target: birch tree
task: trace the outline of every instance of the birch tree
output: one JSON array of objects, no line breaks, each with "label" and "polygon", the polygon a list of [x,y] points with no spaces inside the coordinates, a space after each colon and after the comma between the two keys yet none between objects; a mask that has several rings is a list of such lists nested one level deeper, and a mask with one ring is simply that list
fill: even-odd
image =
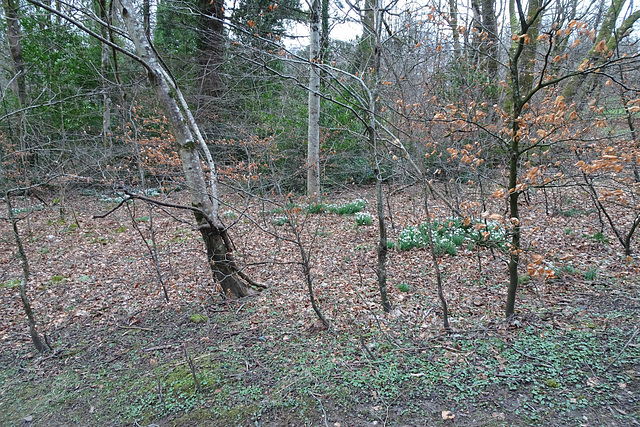
[{"label": "birch tree", "polygon": [[[182,164],[185,180],[190,193],[192,209],[207,250],[208,258],[214,275],[226,295],[234,297],[247,296],[250,292],[250,285],[259,286],[240,271],[231,255],[232,247],[225,228],[218,217],[218,195],[216,169],[209,150],[189,109],[178,87],[163,67],[135,14],[135,10],[130,0],[119,0],[118,11],[134,44],[140,61],[147,70],[150,83],[166,114],[173,132]],[[198,148],[204,153],[210,176],[207,185]]]},{"label": "birch tree", "polygon": [[[114,5],[125,26],[125,31],[135,47],[135,54],[109,41],[66,14],[47,5],[34,0],[29,0],[30,3],[56,14],[97,39],[140,63],[145,69],[152,88],[164,111],[175,139],[176,146],[181,162],[186,186],[189,191],[191,206],[185,208],[192,211],[205,245],[209,262],[214,276],[224,294],[230,297],[243,297],[249,295],[253,289],[261,289],[266,286],[255,282],[242,272],[236,263],[232,253],[232,244],[226,229],[218,216],[218,187],[215,163],[183,95],[153,47],[131,1],[127,0],[118,0]],[[204,162],[208,170],[208,181],[203,167],[201,154],[204,155]]]},{"label": "birch tree", "polygon": [[320,163],[319,156],[320,134],[319,128],[320,116],[320,72],[319,65],[321,53],[320,50],[320,30],[321,0],[313,0],[311,5],[309,22],[310,30],[309,63],[308,116],[307,181],[307,193],[309,197],[316,198],[320,195]]}]

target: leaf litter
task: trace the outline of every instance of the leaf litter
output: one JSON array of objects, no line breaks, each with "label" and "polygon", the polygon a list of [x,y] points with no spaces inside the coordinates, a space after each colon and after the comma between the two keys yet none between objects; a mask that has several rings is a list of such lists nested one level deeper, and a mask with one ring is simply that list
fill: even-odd
[{"label": "leaf litter", "polygon": [[[421,417],[467,425],[484,419],[515,424],[523,415],[533,423],[544,418],[561,394],[574,406],[563,408],[556,419],[562,423],[579,413],[613,426],[637,419],[638,343],[630,342],[612,370],[617,375],[609,381],[601,370],[621,352],[625,343],[613,341],[606,361],[582,361],[586,377],[565,382],[579,381],[599,395],[616,380],[616,399],[597,408],[581,405],[585,397],[553,377],[539,385],[538,375],[561,376],[563,360],[542,364],[543,351],[563,351],[556,346],[525,351],[511,348],[525,337],[590,337],[589,333],[608,334],[615,330],[629,338],[638,312],[637,258],[622,256],[615,242],[607,243],[587,238],[598,230],[595,216],[548,216],[534,203],[523,208],[523,235],[527,241],[523,265],[535,261],[554,273],[544,276],[523,274],[518,296],[516,320],[502,320],[507,278],[504,255],[496,249],[460,247],[456,254],[439,257],[454,335],[444,334],[427,250],[389,251],[388,291],[395,310],[385,315],[380,308],[376,274],[376,217],[371,226],[358,226],[353,216],[328,213],[307,215],[303,209],[291,210],[293,224],[277,226],[270,221],[262,203],[251,204],[230,194],[225,202],[244,213],[234,220],[230,232],[246,274],[270,286],[266,291],[242,301],[226,301],[219,296],[208,269],[202,244],[188,214],[152,209],[159,268],[171,299],[165,303],[151,255],[131,225],[131,218],[123,208],[104,219],[91,219],[111,206],[94,198],[77,195],[70,199],[64,219],[57,209],[39,211],[20,223],[33,276],[28,286],[41,333],[46,334],[57,349],[53,356],[37,356],[32,352],[16,288],[9,284],[21,274],[7,226],[3,226],[0,244],[0,278],[2,366],[19,369],[19,376],[33,379],[64,374],[68,364],[88,375],[104,369],[132,374],[136,359],[148,365],[147,372],[172,367],[169,378],[185,363],[182,348],[187,345],[199,370],[216,373],[218,355],[241,354],[242,378],[242,394],[250,384],[263,391],[273,385],[272,400],[279,403],[263,419],[276,426],[289,410],[281,404],[289,398],[302,399],[294,386],[313,380],[313,369],[330,376],[308,395],[341,425],[365,425],[376,420],[410,424]],[[201,400],[184,398],[173,408],[166,390],[145,391],[155,403],[139,404],[139,410],[115,418],[115,423],[184,417],[211,398],[242,401],[237,395],[226,396],[233,376],[215,385]],[[390,240],[396,240],[404,228],[424,223],[420,196],[408,190],[391,199]],[[330,332],[319,328],[308,298],[295,248],[290,244],[291,226],[298,227],[311,258],[314,289],[319,305],[332,324]],[[40,410],[35,422],[65,422],[82,404],[46,407],[25,405]],[[372,191],[331,194],[333,203],[365,198],[370,210],[376,202]],[[84,417],[115,417],[105,406],[88,403]],[[338,398],[341,389],[352,390],[352,406],[343,407]],[[456,376],[474,375],[478,394]],[[138,201],[134,219],[148,214],[148,208]],[[207,317],[203,324],[188,321],[194,312]],[[447,209],[436,204],[436,217],[449,218]],[[147,222],[138,222],[147,239],[151,238]],[[598,270],[595,280],[584,280],[588,270]],[[184,194],[173,193],[172,203],[184,202]],[[291,371],[279,381],[277,367]],[[308,423],[320,414],[309,410]],[[0,407],[11,402],[0,394]],[[367,398],[361,394],[370,388],[374,392]],[[468,214],[481,217],[477,209]],[[91,390],[101,390],[96,382]],[[489,401],[480,397],[494,395]]]}]

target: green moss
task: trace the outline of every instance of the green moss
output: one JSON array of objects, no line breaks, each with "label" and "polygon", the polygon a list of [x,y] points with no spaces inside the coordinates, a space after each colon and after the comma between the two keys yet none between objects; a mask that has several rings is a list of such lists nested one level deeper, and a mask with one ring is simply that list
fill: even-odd
[{"label": "green moss", "polygon": [[518,278],[518,284],[522,285],[526,284],[530,282],[530,276],[528,275],[520,275]]},{"label": "green moss", "polygon": [[198,324],[201,323],[205,323],[208,321],[208,317],[204,315],[199,314],[195,313],[197,314],[192,314],[190,317],[190,322]]},{"label": "green moss", "polygon": [[547,379],[545,383],[548,387],[553,388],[559,388],[560,386],[560,384],[557,380],[553,379]]}]

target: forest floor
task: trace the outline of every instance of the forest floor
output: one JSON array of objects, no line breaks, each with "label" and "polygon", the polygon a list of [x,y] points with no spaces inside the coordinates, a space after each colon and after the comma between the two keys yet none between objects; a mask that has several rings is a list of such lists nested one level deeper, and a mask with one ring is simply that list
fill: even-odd
[{"label": "forest floor", "polygon": [[[40,329],[55,350],[42,356],[32,349],[18,293],[21,271],[10,226],[3,220],[0,234],[0,425],[53,425],[379,426],[456,425],[523,426],[527,425],[592,426],[640,425],[639,257],[625,257],[619,244],[601,224],[587,197],[577,193],[532,194],[523,204],[524,251],[515,317],[504,321],[507,282],[506,255],[497,248],[473,247],[467,242],[439,256],[453,333],[444,333],[429,252],[424,249],[398,250],[397,238],[406,227],[421,225],[425,218],[421,194],[405,188],[390,197],[389,234],[396,247],[389,250],[388,291],[394,310],[383,313],[377,285],[375,197],[369,188],[327,195],[327,202],[342,205],[365,198],[373,225],[358,225],[354,216],[328,212],[311,214],[301,200],[279,205],[260,199],[226,196],[222,212],[247,273],[269,289],[243,300],[223,300],[214,289],[201,241],[187,212],[149,207],[140,200],[122,207],[103,219],[91,218],[118,205],[114,194],[85,190],[59,201],[57,192],[14,201],[32,273],[28,288]],[[332,321],[331,329],[322,328],[309,303],[292,225],[310,253],[315,292],[321,310]],[[504,201],[492,200],[485,213],[504,214]],[[432,201],[435,215],[443,221],[450,215],[442,204]],[[159,198],[184,204],[187,194],[176,192]],[[479,204],[466,204],[466,212],[482,218]],[[527,264],[546,275],[527,275]],[[158,270],[171,300],[165,302]],[[155,242],[158,265],[150,255]]]}]

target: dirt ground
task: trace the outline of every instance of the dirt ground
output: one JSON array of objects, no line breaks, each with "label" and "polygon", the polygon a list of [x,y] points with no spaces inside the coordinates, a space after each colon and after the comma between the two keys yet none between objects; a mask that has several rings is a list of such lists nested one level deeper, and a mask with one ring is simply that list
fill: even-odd
[{"label": "dirt ground", "polygon": [[[221,299],[207,267],[204,249],[188,213],[130,202],[103,219],[92,218],[117,206],[117,195],[97,190],[81,190],[56,205],[54,193],[14,201],[31,271],[28,290],[41,332],[54,350],[41,356],[31,346],[17,288],[22,273],[9,223],[3,220],[0,231],[0,367],[0,425],[296,425],[362,426],[379,425],[640,425],[640,371],[638,257],[626,255],[581,194],[533,194],[523,204],[523,258],[515,319],[503,320],[507,285],[506,255],[498,248],[472,247],[467,243],[439,256],[453,334],[445,334],[428,250],[390,248],[388,264],[388,291],[394,310],[383,313],[377,286],[375,198],[370,188],[328,194],[326,202],[341,205],[365,198],[372,225],[358,225],[354,215],[308,214],[303,199],[277,201],[226,194],[222,213],[247,274],[268,286],[267,290],[240,301]],[[390,240],[396,244],[403,229],[424,223],[423,199],[409,188],[391,196],[387,216]],[[292,227],[297,230],[311,258],[315,297],[333,326],[327,330],[318,321],[309,302]],[[490,199],[486,212],[477,203],[463,206],[468,216],[480,219],[504,214],[504,202]],[[441,223],[451,216],[444,205],[430,200]],[[179,192],[158,196],[174,203],[185,203],[186,194]]]}]

